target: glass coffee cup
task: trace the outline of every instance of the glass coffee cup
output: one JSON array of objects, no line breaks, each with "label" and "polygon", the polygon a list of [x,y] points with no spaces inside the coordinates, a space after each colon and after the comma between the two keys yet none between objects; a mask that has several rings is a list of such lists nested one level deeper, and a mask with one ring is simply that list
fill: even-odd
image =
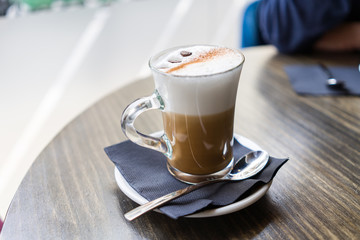
[{"label": "glass coffee cup", "polygon": [[[190,45],[168,49],[161,52],[150,59],[149,63],[155,83],[155,91],[151,96],[140,98],[129,105],[123,112],[121,123],[125,135],[134,143],[163,153],[167,159],[167,167],[170,173],[180,181],[193,184],[211,179],[222,177],[230,172],[234,164],[233,153],[234,134],[233,130],[235,106],[238,84],[242,68],[245,58],[240,51],[224,47],[209,45]],[[162,111],[164,133],[159,137],[146,135],[136,130],[134,123],[135,119],[143,112],[156,109]]]}]

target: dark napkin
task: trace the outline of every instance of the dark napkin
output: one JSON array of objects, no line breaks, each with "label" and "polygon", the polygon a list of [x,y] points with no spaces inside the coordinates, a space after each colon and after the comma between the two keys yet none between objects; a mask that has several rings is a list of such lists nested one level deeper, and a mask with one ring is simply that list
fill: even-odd
[{"label": "dark napkin", "polygon": [[335,90],[327,87],[326,82],[328,78],[327,74],[323,71],[319,65],[313,64],[315,65],[291,65],[285,66],[285,71],[289,77],[289,79],[295,92],[301,95],[312,95],[316,96],[337,95],[360,95],[360,73],[358,67],[354,66],[350,67],[346,66],[327,66],[331,72],[334,78],[345,81],[346,90]]},{"label": "dark napkin", "polygon": [[[127,141],[111,146],[105,148],[106,153],[132,188],[149,201],[174,191],[187,187],[188,185],[175,179],[168,171],[166,165],[166,159],[164,155],[158,152],[145,148],[139,146],[129,141]],[[280,168],[288,159],[279,159],[270,157],[268,164],[264,170],[252,178],[243,181],[235,182],[222,182],[210,185],[178,198],[159,209],[173,219],[190,214],[209,207],[216,207],[228,205],[236,201],[256,184],[262,184],[270,182]],[[234,156],[236,160],[251,150],[241,145],[235,140],[234,149]]]}]

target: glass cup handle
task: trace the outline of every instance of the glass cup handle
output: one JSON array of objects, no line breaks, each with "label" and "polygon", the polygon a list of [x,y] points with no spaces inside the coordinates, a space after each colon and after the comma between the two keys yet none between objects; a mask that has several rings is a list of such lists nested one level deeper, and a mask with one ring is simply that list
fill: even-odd
[{"label": "glass cup handle", "polygon": [[134,126],[134,123],[137,117],[142,113],[146,111],[155,109],[162,110],[164,109],[164,105],[163,101],[161,97],[156,90],[151,96],[141,98],[136,100],[126,107],[126,108],[122,114],[121,122],[121,126],[124,133],[131,141],[143,147],[149,148],[163,153],[166,157],[171,158],[172,150],[170,142],[165,134],[158,138],[146,135],[136,130]]}]

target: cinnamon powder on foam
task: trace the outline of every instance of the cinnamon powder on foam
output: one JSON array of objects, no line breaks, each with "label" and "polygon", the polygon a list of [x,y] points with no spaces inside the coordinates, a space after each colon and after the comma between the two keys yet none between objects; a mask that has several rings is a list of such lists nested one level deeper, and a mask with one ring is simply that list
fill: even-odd
[{"label": "cinnamon powder on foam", "polygon": [[210,60],[215,57],[217,56],[221,56],[227,53],[227,49],[223,48],[219,48],[217,49],[213,49],[208,52],[207,52],[204,54],[202,54],[188,62],[183,63],[170,69],[166,71],[166,73],[170,73],[184,68],[189,65],[196,63],[204,62]]}]

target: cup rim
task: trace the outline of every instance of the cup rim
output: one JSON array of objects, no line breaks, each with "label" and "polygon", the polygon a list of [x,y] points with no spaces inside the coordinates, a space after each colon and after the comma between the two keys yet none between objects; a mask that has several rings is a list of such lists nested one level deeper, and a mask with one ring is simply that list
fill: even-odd
[{"label": "cup rim", "polygon": [[[150,58],[148,62],[149,68],[153,71],[162,75],[171,77],[182,78],[198,78],[205,77],[214,76],[226,73],[234,70],[238,68],[243,65],[245,61],[245,57],[243,53],[238,49],[236,49],[220,45],[204,44],[192,44],[188,45],[183,45],[170,48],[161,51],[151,57]],[[216,47],[229,49],[235,51],[240,54],[242,58],[239,64],[231,68],[224,71],[214,73],[210,74],[196,75],[181,75],[163,72],[159,70],[154,66],[152,64],[153,60],[165,54],[166,53],[176,49],[191,47],[193,47],[194,46],[203,46]]]}]

